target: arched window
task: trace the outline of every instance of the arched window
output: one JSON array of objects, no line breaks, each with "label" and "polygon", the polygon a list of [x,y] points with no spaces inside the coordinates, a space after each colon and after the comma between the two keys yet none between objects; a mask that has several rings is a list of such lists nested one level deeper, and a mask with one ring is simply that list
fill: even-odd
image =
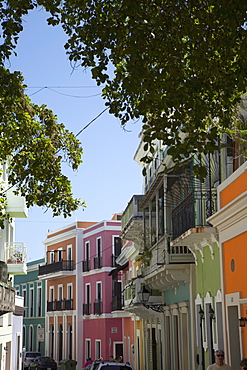
[{"label": "arched window", "polygon": [[58,345],[59,343],[58,347],[59,351],[58,356],[58,360],[60,361],[62,360],[63,348],[63,328],[61,323],[59,326],[58,341]]},{"label": "arched window", "polygon": [[29,330],[29,351],[33,351],[33,327],[34,326],[30,325]]},{"label": "arched window", "polygon": [[68,327],[68,359],[72,359],[72,354],[73,342],[72,331],[72,327],[70,324]]},{"label": "arched window", "polygon": [[52,325],[50,325],[49,340],[49,349],[50,355],[53,359],[54,357],[54,326]]},{"label": "arched window", "polygon": [[26,328],[23,324],[22,331],[22,347],[26,349]]}]

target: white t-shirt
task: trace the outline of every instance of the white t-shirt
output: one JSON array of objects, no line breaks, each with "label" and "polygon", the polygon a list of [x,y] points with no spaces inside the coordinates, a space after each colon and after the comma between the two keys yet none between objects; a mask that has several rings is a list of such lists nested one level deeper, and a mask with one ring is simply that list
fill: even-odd
[{"label": "white t-shirt", "polygon": [[220,366],[215,363],[216,364],[213,364],[207,367],[207,370],[231,370],[233,369],[229,366],[230,365],[224,364],[221,366]]}]

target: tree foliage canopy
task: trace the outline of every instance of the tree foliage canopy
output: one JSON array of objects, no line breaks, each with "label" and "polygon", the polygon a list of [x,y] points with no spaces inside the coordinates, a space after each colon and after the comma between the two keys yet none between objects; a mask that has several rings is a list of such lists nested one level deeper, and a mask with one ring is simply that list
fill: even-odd
[{"label": "tree foliage canopy", "polygon": [[[85,204],[78,199],[74,200],[70,181],[62,172],[62,162],[67,162],[75,171],[81,162],[82,149],[79,142],[72,133],[67,130],[63,124],[57,123],[57,119],[45,105],[39,106],[31,103],[28,97],[24,95],[23,77],[17,72],[12,73],[0,65],[0,95],[1,99],[0,106],[0,158],[1,164],[7,162],[8,182],[7,189],[5,184],[1,184],[1,195],[0,200],[1,206],[7,206],[6,201],[4,196],[10,187],[14,187],[16,192],[24,196],[28,207],[34,205],[43,206],[52,209],[54,217],[62,213],[64,217],[71,215],[72,211],[76,210],[81,205]],[[3,227],[6,215],[4,211],[5,207],[1,207],[0,222],[0,226]]]},{"label": "tree foliage canopy", "polygon": [[[69,38],[65,47],[71,61],[85,68],[91,68],[92,76],[103,89],[103,95],[111,113],[120,119],[124,126],[129,119],[142,119],[144,140],[147,144],[145,148],[153,150],[151,143],[155,139],[162,139],[170,148],[168,153],[173,156],[175,163],[189,157],[194,153],[210,153],[219,146],[218,137],[220,132],[238,133],[238,137],[246,134],[246,123],[238,125],[239,117],[236,113],[236,107],[240,102],[242,94],[246,92],[247,76],[246,52],[247,48],[247,2],[243,0],[239,1],[217,0],[137,0],[21,0],[0,1],[0,13],[3,41],[0,47],[0,55],[2,62],[13,52],[20,32],[23,27],[23,16],[37,6],[42,6],[49,14],[48,23],[54,26],[60,24]],[[144,162],[150,159],[144,156]]]}]

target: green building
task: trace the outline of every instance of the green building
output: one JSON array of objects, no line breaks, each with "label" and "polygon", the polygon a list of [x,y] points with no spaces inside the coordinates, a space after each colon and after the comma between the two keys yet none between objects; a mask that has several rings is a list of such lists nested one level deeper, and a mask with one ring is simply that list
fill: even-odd
[{"label": "green building", "polygon": [[46,310],[45,303],[45,286],[46,282],[44,280],[40,281],[38,277],[39,265],[44,263],[46,259],[42,258],[42,259],[35,260],[27,263],[27,275],[16,275],[14,278],[14,284],[17,294],[24,297],[24,304],[25,310],[23,320],[23,340],[22,347],[29,351],[38,351],[45,355],[45,314]]}]

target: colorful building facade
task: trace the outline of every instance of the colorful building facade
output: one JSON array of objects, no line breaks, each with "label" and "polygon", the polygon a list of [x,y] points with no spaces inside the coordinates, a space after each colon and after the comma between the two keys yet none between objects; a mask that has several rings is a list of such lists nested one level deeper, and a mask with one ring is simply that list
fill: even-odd
[{"label": "colorful building facade", "polygon": [[22,340],[22,347],[23,351],[37,351],[44,355],[46,346],[45,339],[45,326],[46,304],[45,297],[46,299],[46,284],[45,280],[40,281],[38,277],[40,265],[44,264],[45,260],[46,259],[42,258],[27,263],[27,275],[16,275],[14,278],[14,284],[18,296],[23,297],[25,310],[23,315]]},{"label": "colorful building facade", "polygon": [[80,300],[82,304],[81,314],[84,315],[80,332],[82,333],[82,345],[81,350],[84,355],[84,362],[89,357],[96,359],[102,357],[109,360],[111,355],[115,358],[119,356],[123,356],[123,323],[124,313],[121,309],[121,301],[117,300],[121,291],[121,279],[112,279],[111,272],[116,265],[116,259],[120,253],[122,245],[120,237],[121,227],[120,215],[115,215],[111,221],[103,221],[89,227],[83,231],[83,242],[82,251],[83,255],[82,270],[80,287]]}]

